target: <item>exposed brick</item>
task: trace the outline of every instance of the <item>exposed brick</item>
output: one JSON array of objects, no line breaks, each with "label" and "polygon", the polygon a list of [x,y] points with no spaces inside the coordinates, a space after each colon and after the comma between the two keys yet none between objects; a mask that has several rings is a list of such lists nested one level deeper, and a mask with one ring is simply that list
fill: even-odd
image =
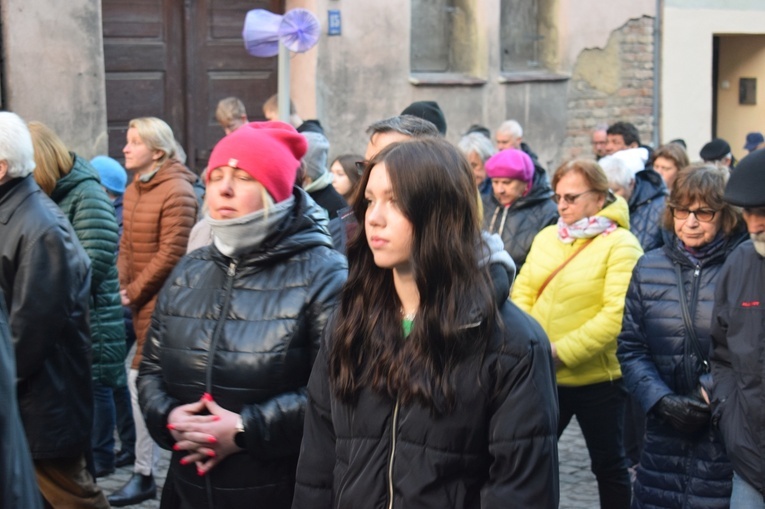
[{"label": "exposed brick", "polygon": [[639,19],[629,21],[615,32],[612,42],[618,44],[620,60],[620,87],[612,93],[606,93],[593,87],[584,80],[573,79],[569,82],[568,95],[568,118],[566,128],[567,136],[559,151],[559,161],[567,160],[580,155],[591,157],[590,132],[597,125],[603,123],[609,124],[618,120],[631,122],[637,126],[644,142],[648,142],[652,139],[653,119],[653,87],[654,83],[653,54],[654,37],[653,32],[653,18],[644,17]]}]

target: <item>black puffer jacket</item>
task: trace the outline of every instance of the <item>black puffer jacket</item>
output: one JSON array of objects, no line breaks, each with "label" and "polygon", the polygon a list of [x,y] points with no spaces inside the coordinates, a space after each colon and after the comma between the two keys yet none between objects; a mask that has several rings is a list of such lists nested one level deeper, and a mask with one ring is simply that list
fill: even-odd
[{"label": "black puffer jacket", "polygon": [[557,396],[549,342],[538,324],[505,298],[499,312],[505,329],[496,328],[488,342],[484,360],[472,359],[459,366],[452,379],[459,381],[456,387],[456,409],[440,419],[420,404],[402,406],[388,397],[369,390],[362,390],[354,407],[340,401],[329,386],[327,351],[333,326],[329,324],[309,384],[309,402],[293,509],[341,509],[407,507],[443,509],[526,507],[539,509],[558,507]]},{"label": "black puffer jacket", "polygon": [[663,235],[661,226],[666,197],[668,192],[661,176],[652,167],[635,173],[635,186],[629,200],[630,230],[638,239],[645,253],[663,245]]},{"label": "black puffer jacket", "polygon": [[[710,256],[695,264],[682,252],[674,235],[665,234],[665,245],[644,255],[635,267],[626,298],[622,332],[619,337],[617,353],[626,385],[647,414],[646,437],[633,488],[636,507],[697,508],[727,508],[729,503],[732,470],[718,432],[709,426],[694,434],[680,433],[651,410],[667,394],[689,395],[698,388],[700,376],[705,372],[703,362],[687,334],[679,290],[684,291],[688,305],[688,321],[693,324],[702,354],[706,359],[710,343],[710,329],[716,284],[723,263],[728,255],[743,239],[742,231],[734,234]],[[678,283],[675,266],[681,267],[682,285]]]},{"label": "black puffer jacket", "polygon": [[528,195],[520,198],[508,207],[503,207],[492,193],[483,197],[484,217],[484,228],[490,233],[499,233],[502,238],[506,250],[511,256],[516,265],[519,273],[524,263],[534,238],[543,228],[556,222],[558,218],[557,205],[552,201],[553,191],[550,187],[545,170],[535,164],[535,172],[531,189]]},{"label": "black puffer jacket", "polygon": [[83,454],[90,442],[92,419],[91,347],[88,320],[90,293],[90,262],[68,220],[56,204],[45,195],[30,175],[10,182],[2,186],[6,192],[0,196],[0,290],[5,293],[16,357],[18,403],[33,459],[73,457]]},{"label": "black puffer jacket", "polygon": [[0,507],[34,509],[42,508],[40,493],[35,478],[35,474],[17,405],[15,356],[13,351],[12,340],[8,324],[7,312],[3,293],[0,291],[0,400],[6,404],[0,415]]},{"label": "black puffer jacket", "polygon": [[765,494],[765,404],[765,391],[763,383],[765,379],[765,258],[756,252],[750,240],[739,246],[728,258],[720,274],[717,288],[712,328],[713,349],[711,355],[713,381],[711,395],[711,400],[714,410],[713,421],[717,421],[736,473],[761,493]]},{"label": "black puffer jacket", "polygon": [[176,491],[187,508],[289,507],[292,499],[295,469],[302,435],[307,383],[325,323],[347,274],[345,258],[334,250],[325,228],[326,214],[301,190],[295,189],[295,205],[279,231],[273,232],[257,250],[237,259],[229,259],[213,246],[202,247],[183,257],[161,290],[145,345],[138,383],[140,402],[150,433],[163,448],[170,449],[174,442],[166,427],[169,412],[179,405],[198,401],[204,392],[209,392],[220,406],[242,415],[246,431],[247,452],[231,455],[202,478],[197,475],[194,465],[180,466],[179,459],[186,454],[174,453],[171,461]]}]

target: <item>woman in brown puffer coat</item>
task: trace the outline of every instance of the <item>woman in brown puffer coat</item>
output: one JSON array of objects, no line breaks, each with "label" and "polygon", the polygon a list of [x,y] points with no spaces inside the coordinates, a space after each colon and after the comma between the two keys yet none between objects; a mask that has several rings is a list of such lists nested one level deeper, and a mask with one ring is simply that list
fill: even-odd
[{"label": "woman in brown puffer coat", "polygon": [[127,134],[127,142],[123,150],[125,166],[135,177],[124,193],[123,235],[121,239],[118,263],[122,303],[131,307],[136,335],[136,349],[129,375],[129,383],[136,427],[136,458],[133,476],[126,485],[109,497],[110,505],[118,507],[137,503],[155,497],[156,489],[152,474],[158,452],[147,431],[138,406],[135,382],[142,355],[143,346],[158,292],[173,268],[185,252],[189,235],[197,214],[197,201],[193,188],[196,176],[176,159],[177,146],[171,128],[159,118],[146,117],[131,120]]}]

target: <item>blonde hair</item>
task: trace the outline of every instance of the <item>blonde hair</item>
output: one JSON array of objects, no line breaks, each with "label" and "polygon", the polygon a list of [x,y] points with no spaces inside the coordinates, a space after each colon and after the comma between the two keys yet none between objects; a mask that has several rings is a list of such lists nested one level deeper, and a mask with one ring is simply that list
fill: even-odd
[{"label": "blonde hair", "polygon": [[215,117],[218,122],[222,124],[226,124],[232,120],[248,116],[247,115],[245,107],[241,100],[232,96],[220,100],[217,105],[215,113]]},{"label": "blonde hair", "polygon": [[155,117],[141,117],[130,120],[129,124],[129,128],[135,128],[140,138],[147,146],[151,150],[157,150],[164,153],[157,162],[157,166],[161,166],[165,161],[176,157],[178,146],[171,128],[167,123],[160,119]]},{"label": "blonde hair", "polygon": [[74,158],[58,135],[43,123],[31,120],[28,125],[34,149],[34,158],[36,166],[33,172],[33,177],[42,190],[50,197],[58,180],[70,172],[74,163]]}]

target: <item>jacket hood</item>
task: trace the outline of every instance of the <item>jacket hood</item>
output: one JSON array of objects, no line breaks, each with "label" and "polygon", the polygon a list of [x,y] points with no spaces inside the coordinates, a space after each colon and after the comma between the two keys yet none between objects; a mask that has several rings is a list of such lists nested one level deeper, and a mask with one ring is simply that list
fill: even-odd
[{"label": "jacket hood", "polygon": [[618,226],[630,230],[629,221],[629,210],[626,201],[620,196],[614,194],[615,201],[605,207],[595,215],[605,217],[616,222]]},{"label": "jacket hood", "polygon": [[97,171],[88,161],[73,153],[72,154],[74,161],[73,165],[69,173],[58,180],[51,195],[51,199],[55,202],[58,203],[76,187],[83,182],[89,180],[93,180],[100,184],[100,179]]},{"label": "jacket hood", "polygon": [[648,202],[668,194],[667,188],[661,176],[651,168],[650,168],[635,173],[635,186],[629,201],[629,210],[633,211],[640,206]]},{"label": "jacket hood", "polygon": [[504,244],[499,234],[490,234],[483,230],[481,233],[484,244],[483,252],[479,254],[479,264],[482,266],[488,266],[495,292],[495,296],[499,306],[508,297],[510,288],[516,276],[516,265],[511,257],[504,248]]},{"label": "jacket hood", "polygon": [[164,163],[153,177],[147,182],[142,181],[137,176],[132,182],[142,191],[150,190],[169,180],[177,178],[181,178],[187,181],[193,186],[198,177],[181,163],[173,159],[169,159]]},{"label": "jacket hood", "polygon": [[638,147],[636,148],[626,149],[618,151],[610,156],[620,160],[635,174],[640,172],[644,169],[646,164],[649,159],[650,155],[649,151],[643,147]]},{"label": "jacket hood", "polygon": [[524,152],[531,158],[535,165],[535,167],[539,167],[540,168],[537,161],[538,161],[538,156],[530,147],[526,142],[521,142],[520,146],[520,150]]}]

